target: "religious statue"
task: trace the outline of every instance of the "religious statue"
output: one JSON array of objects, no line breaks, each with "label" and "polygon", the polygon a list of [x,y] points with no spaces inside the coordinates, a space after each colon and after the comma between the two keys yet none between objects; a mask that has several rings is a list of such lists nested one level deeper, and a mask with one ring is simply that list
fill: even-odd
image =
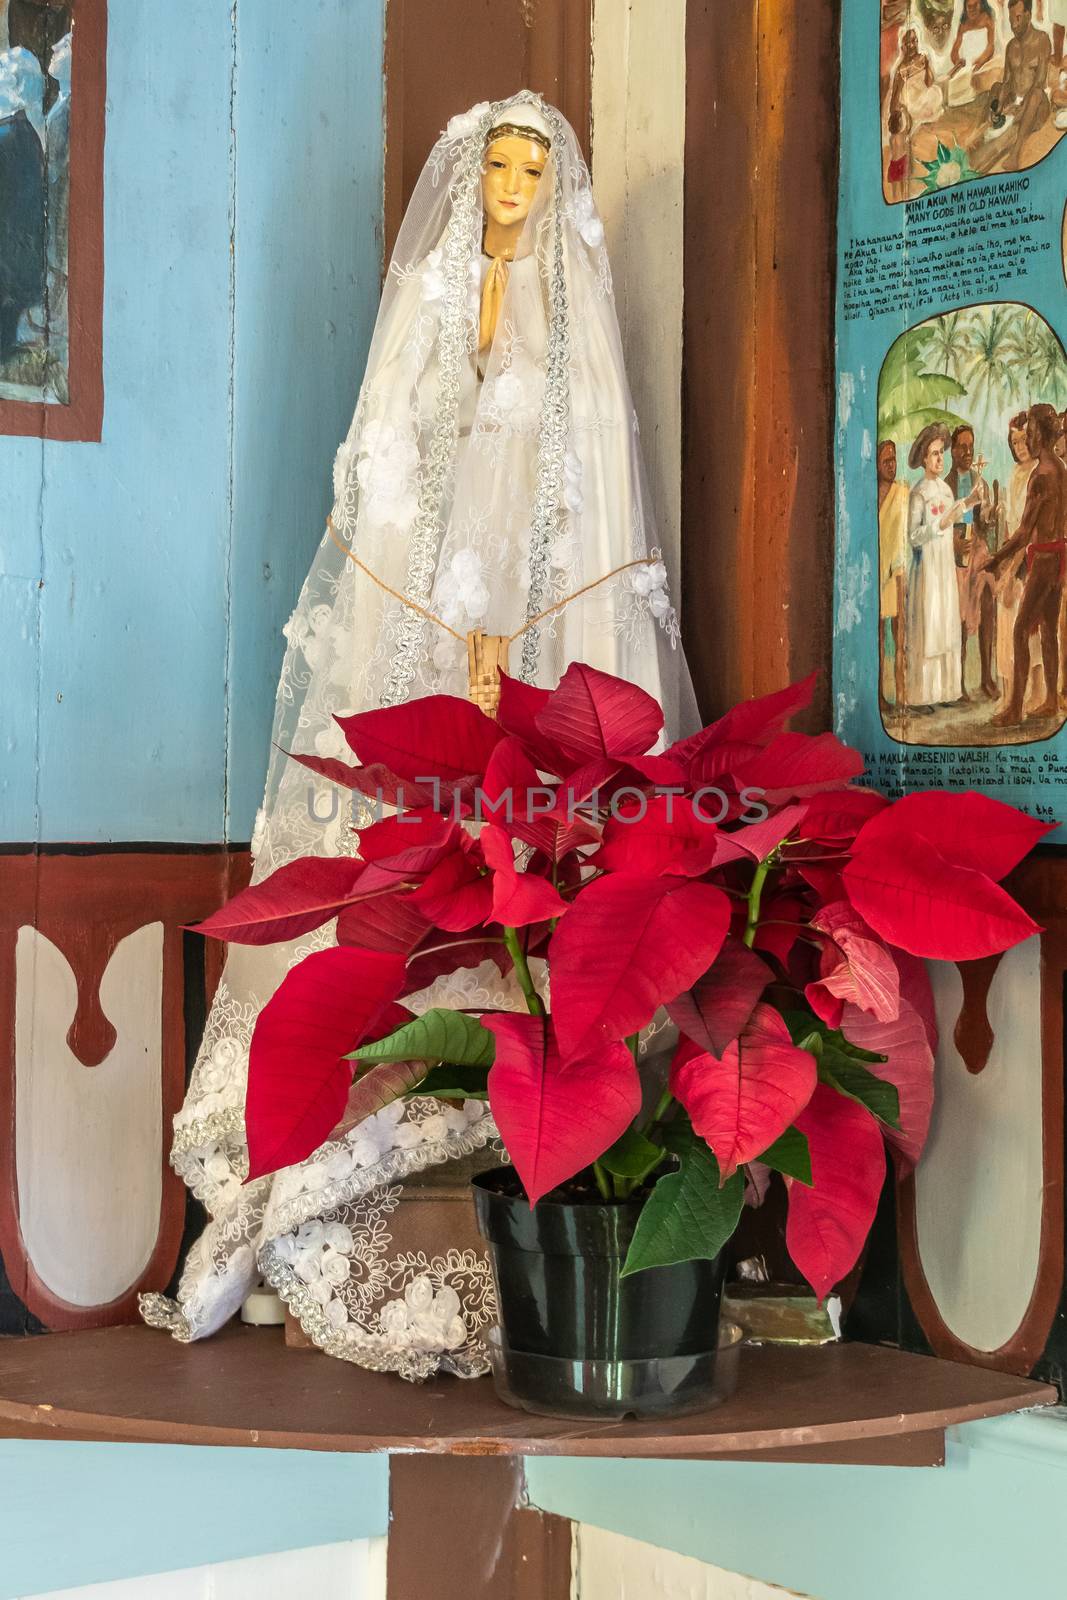
[{"label": "religious statue", "polygon": [[[690,730],[696,714],[643,482],[638,429],[626,379],[603,231],[576,136],[558,111],[526,92],[454,117],[434,147],[410,203],[394,250],[353,423],[336,458],[331,522],[287,629],[266,796],[253,843],[256,880],[300,855],[354,853],[361,819],[338,809],[329,785],[309,797],[309,773],[282,753],[291,749],[328,761],[348,753],[335,717],[436,693],[468,694],[491,705],[493,677],[510,640],[510,674],[532,685],[552,686],[576,659],[641,685],[664,704],[668,738]],[[339,1133],[302,1165],[247,1185],[242,1100],[254,1022],[289,965],[334,938],[325,930],[286,946],[232,946],[175,1135],[173,1163],[208,1208],[212,1220],[189,1256],[176,1302],[146,1296],[145,1319],[188,1341],[212,1333],[236,1312],[261,1274],[274,1285],[316,1345],[336,1356],[417,1379],[441,1370],[470,1377],[488,1369],[481,1332],[492,1314],[488,1266],[474,1251],[391,1253],[390,1221],[399,1182],[428,1166],[482,1149],[496,1134],[482,1102],[397,1101],[347,1134]],[[427,986],[405,1005],[522,1009],[519,994],[476,942],[466,972],[435,982],[432,954],[418,968]],[[360,942],[378,937],[369,905]]]}]

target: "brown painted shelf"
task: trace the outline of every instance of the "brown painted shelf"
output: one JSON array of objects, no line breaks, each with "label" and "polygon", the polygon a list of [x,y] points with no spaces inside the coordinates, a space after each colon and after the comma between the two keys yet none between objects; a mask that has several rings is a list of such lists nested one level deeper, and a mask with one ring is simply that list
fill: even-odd
[{"label": "brown painted shelf", "polygon": [[753,1347],[742,1349],[739,1386],[733,1398],[713,1410],[669,1421],[587,1423],[530,1416],[498,1402],[490,1380],[440,1380],[417,1386],[284,1345],[280,1331],[233,1326],[212,1340],[183,1347],[164,1334],[136,1327],[0,1340],[0,1436],[471,1456],[526,1454],[668,1458],[717,1458],[931,1465],[944,1459],[944,1429],[950,1425],[1054,1402],[1053,1388],[1002,1374],[871,1345],[847,1344],[815,1348]]}]

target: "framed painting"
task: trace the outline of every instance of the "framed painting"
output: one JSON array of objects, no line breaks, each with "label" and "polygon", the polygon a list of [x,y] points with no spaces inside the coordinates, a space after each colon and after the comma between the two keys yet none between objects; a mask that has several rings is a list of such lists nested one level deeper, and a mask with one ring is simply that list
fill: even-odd
[{"label": "framed painting", "polygon": [[103,173],[106,73],[106,0],[0,0],[0,434],[83,441],[99,441],[102,421]]}]

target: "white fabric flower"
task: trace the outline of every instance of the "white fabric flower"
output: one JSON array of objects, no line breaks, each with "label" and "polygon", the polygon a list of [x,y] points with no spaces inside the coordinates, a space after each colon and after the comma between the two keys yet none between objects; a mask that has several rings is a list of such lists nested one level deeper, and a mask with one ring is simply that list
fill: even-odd
[{"label": "white fabric flower", "polygon": [[450,1351],[458,1349],[467,1342],[467,1328],[462,1316],[456,1316],[451,1322],[445,1331],[443,1337],[444,1348]]},{"label": "white fabric flower", "polygon": [[576,193],[574,206],[575,220],[579,232],[586,244],[593,248],[599,248],[604,242],[604,229],[602,221],[597,213],[591,189],[583,187]]},{"label": "white fabric flower", "polygon": [[421,1136],[425,1142],[436,1142],[447,1137],[449,1130],[447,1121],[443,1113],[438,1113],[425,1118],[420,1125]]},{"label": "white fabric flower", "polygon": [[380,1158],[380,1152],[375,1141],[365,1137],[358,1137],[353,1140],[350,1146],[353,1164],[358,1167],[363,1168],[370,1167],[377,1163]]},{"label": "white fabric flower", "polygon": [[461,1303],[457,1292],[451,1286],[445,1285],[435,1296],[431,1314],[435,1322],[442,1328],[447,1328],[460,1313]]},{"label": "white fabric flower", "polygon": [[328,1249],[323,1256],[321,1269],[324,1279],[335,1287],[339,1287],[348,1281],[350,1273],[350,1263],[347,1257]]},{"label": "white fabric flower", "polygon": [[327,1321],[334,1330],[340,1331],[346,1328],[348,1324],[348,1314],[344,1305],[339,1299],[331,1298],[325,1309],[325,1316]]},{"label": "white fabric flower", "polygon": [[333,469],[333,489],[335,502],[343,498],[357,453],[354,442],[347,438],[336,451]]},{"label": "white fabric flower", "polygon": [[493,384],[493,403],[505,418],[522,405],[525,399],[525,387],[522,380],[514,371],[508,370],[498,375]]},{"label": "white fabric flower", "polygon": [[477,133],[481,120],[490,108],[490,103],[488,101],[478,103],[466,112],[454,115],[449,121],[445,130],[445,136],[451,143],[471,137]]},{"label": "white fabric flower", "polygon": [[332,1222],[327,1224],[325,1232],[326,1242],[329,1248],[341,1255],[349,1256],[354,1252],[355,1244],[351,1229],[345,1224],[337,1222]]},{"label": "white fabric flower", "polygon": [[231,1175],[231,1166],[225,1155],[219,1151],[208,1158],[204,1165],[205,1175],[213,1182],[218,1183],[227,1180]]},{"label": "white fabric flower", "polygon": [[408,1325],[408,1314],[406,1306],[402,1300],[392,1300],[383,1306],[380,1313],[380,1324],[384,1333],[401,1339],[406,1336]]},{"label": "white fabric flower", "polygon": [[324,1307],[333,1299],[333,1286],[323,1277],[318,1277],[307,1284],[308,1295],[319,1305]]},{"label": "white fabric flower", "polygon": [[443,253],[440,247],[428,254],[423,265],[421,276],[421,297],[424,302],[432,302],[442,299],[446,292],[446,282],[443,270]]},{"label": "white fabric flower", "polygon": [[363,507],[369,523],[376,528],[388,526],[405,527],[413,521],[418,509],[415,481],[420,461],[419,451],[413,440],[395,435],[394,429],[382,428],[371,449],[372,453],[362,455],[357,467],[357,478],[363,493]]},{"label": "white fabric flower", "polygon": [[433,1303],[434,1293],[430,1279],[424,1275],[420,1275],[407,1285],[404,1295],[404,1301],[410,1313],[421,1314],[429,1311]]},{"label": "white fabric flower", "polygon": [[447,567],[438,577],[435,593],[444,619],[451,626],[480,624],[485,618],[489,607],[490,593],[484,577],[484,564],[480,555],[474,549],[464,548],[453,554]]}]

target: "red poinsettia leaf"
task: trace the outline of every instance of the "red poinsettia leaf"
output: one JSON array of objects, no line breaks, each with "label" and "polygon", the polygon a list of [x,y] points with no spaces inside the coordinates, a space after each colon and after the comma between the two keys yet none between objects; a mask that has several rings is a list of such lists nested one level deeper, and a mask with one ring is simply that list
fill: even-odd
[{"label": "red poinsettia leaf", "polygon": [[741,1036],[730,1044],[721,1057],[699,1051],[690,1041],[683,1041],[672,1063],[669,1087],[687,1111],[694,1129],[715,1153],[724,1182],[743,1163],[759,1157],[786,1131],[809,1101],[817,1083],[816,1058],[795,1046],[781,1016],[769,1006],[757,1004]]},{"label": "red poinsettia leaf", "polygon": [[403,957],[338,945],[310,955],[290,970],[258,1016],[251,1043],[245,1115],[249,1155],[249,1180],[304,1160],[327,1138],[343,1114],[352,1077],[351,1064],[342,1058],[361,1044],[400,992],[405,968]]},{"label": "red poinsettia leaf", "polygon": [[568,1059],[594,1049],[598,1044],[627,1036],[647,1025],[658,1007],[692,986],[717,957],[729,925],[730,899],[713,885],[672,877],[643,878],[628,874],[610,874],[584,887],[552,938],[549,955],[552,977],[553,1014],[561,1050]]},{"label": "red poinsettia leaf", "polygon": [[290,758],[316,774],[342,786],[358,791],[367,797],[398,808],[411,807],[428,807],[435,803],[431,789],[416,785],[409,779],[403,779],[381,763],[359,766],[351,766],[337,759],[286,752]]},{"label": "red poinsettia leaf", "polygon": [[720,1057],[742,1031],[773,974],[760,957],[733,936],[727,936],[712,966],[688,990],[667,1003],[668,1014],[679,1029],[698,1049]]},{"label": "red poinsettia leaf", "polygon": [[636,685],[581,663],[571,663],[556,689],[535,716],[535,725],[543,736],[556,742],[564,752],[578,762],[643,755],[655,741],[663,726],[663,712],[654,698]]},{"label": "red poinsettia leaf", "polygon": [[737,785],[733,774],[760,753],[761,745],[754,743],[729,740],[714,744],[693,757],[686,767],[686,781],[689,788],[695,790],[704,788],[719,789],[732,794],[736,792]]},{"label": "red poinsettia leaf", "polygon": [[868,1070],[874,1075],[894,1084],[898,1092],[900,1109],[899,1130],[886,1127],[885,1136],[900,1153],[907,1166],[914,1166],[922,1152],[928,1133],[934,1098],[934,1059],[922,1017],[904,1000],[897,1018],[888,1022],[881,1021],[852,1005],[845,1006],[840,1028],[847,1039],[859,1048],[886,1056],[886,1061],[867,1063]]},{"label": "red poinsettia leaf", "polygon": [[410,902],[434,924],[448,932],[461,932],[480,926],[490,919],[492,912],[492,879],[482,868],[478,854],[468,849],[456,849],[445,857],[410,896]]},{"label": "red poinsettia leaf", "polygon": [[855,851],[842,874],[848,898],[873,930],[887,941],[926,959],[967,960],[1003,951],[1040,931],[1037,925],[1007,893],[983,873],[952,864],[920,835],[909,838],[877,839]]},{"label": "red poinsettia leaf", "polygon": [[351,858],[305,857],[282,866],[264,880],[241,891],[216,912],[192,928],[194,932],[235,943],[259,945],[288,941],[319,927],[335,917],[360,891],[360,880],[365,870],[364,864]]},{"label": "red poinsettia leaf", "polygon": [[344,909],[337,919],[336,936],[338,944],[358,945],[364,948],[408,955],[425,939],[433,925],[404,894],[371,896]]},{"label": "red poinsettia leaf", "polygon": [[872,790],[860,788],[847,788],[839,791],[828,791],[812,797],[808,804],[807,814],[798,828],[799,837],[827,843],[844,843],[852,840],[863,826],[874,816],[889,807],[890,803],[885,797]]},{"label": "red poinsettia leaf", "polygon": [[[831,903],[847,897],[840,871],[828,866],[807,864],[801,857],[794,862],[796,872],[815,892],[822,903]],[[846,863],[842,857],[842,866]]]},{"label": "red poinsettia leaf", "polygon": [[496,718],[498,725],[505,733],[518,738],[539,771],[561,776],[568,763],[554,741],[543,735],[537,725],[536,718],[550,698],[550,691],[523,682],[500,671],[500,697]]},{"label": "red poinsettia leaf", "polygon": [[791,799],[807,797],[825,789],[843,786],[864,773],[865,763],[861,753],[845,745],[833,734],[828,732],[816,736],[787,732],[777,736],[768,747],[736,769],[734,776],[739,787],[760,791],[768,804],[779,804]]},{"label": "red poinsettia leaf", "polygon": [[581,845],[599,841],[600,831],[575,811],[570,819],[561,818],[557,810],[555,785],[544,785],[519,739],[509,736],[496,747],[487,767],[479,811],[483,817],[557,862]]},{"label": "red poinsettia leaf", "polygon": [[827,934],[832,943],[825,943],[821,955],[820,983],[827,993],[857,1006],[884,1023],[897,1018],[900,1006],[900,980],[897,966],[889,950],[872,935],[870,930],[847,901],[840,901],[821,908],[811,919],[814,928]]},{"label": "red poinsettia leaf", "polygon": [[830,993],[820,981],[808,982],[804,987],[804,995],[809,1005],[818,1018],[833,1030],[839,1028],[844,1013],[845,1003],[843,999]]},{"label": "red poinsettia leaf", "polygon": [[926,791],[905,796],[870,819],[857,837],[856,849],[865,849],[879,841],[889,850],[897,840],[920,834],[952,865],[972,869],[998,881],[1011,871],[1057,823],[1044,823],[1007,804],[975,792]]},{"label": "red poinsettia leaf", "polygon": [[441,979],[463,969],[477,968],[488,962],[494,963],[503,978],[511,969],[512,963],[504,945],[502,928],[493,923],[466,936],[446,936],[434,928],[424,941],[425,949],[416,949],[410,957],[402,991],[405,996],[415,995]]},{"label": "red poinsettia leaf", "polygon": [[630,800],[617,807],[615,814],[604,828],[604,844],[595,857],[597,867],[607,870],[656,875],[667,873],[691,877],[702,876],[715,863],[717,830],[714,824],[702,820],[688,797],[671,794]]},{"label": "red poinsettia leaf", "polygon": [[793,1261],[822,1301],[857,1261],[875,1217],[885,1174],[885,1149],[880,1126],[865,1108],[826,1085],[819,1084],[806,1108],[796,1117],[796,1126],[808,1140],[812,1170],[812,1186],[787,1179],[789,1193],[786,1244]]},{"label": "red poinsettia leaf", "polygon": [[486,863],[492,870],[492,917],[504,926],[523,927],[562,916],[568,909],[568,905],[549,881],[535,873],[517,871],[512,840],[505,830],[495,825],[487,825],[481,830],[480,841]]},{"label": "red poinsettia leaf", "polygon": [[682,765],[666,755],[632,755],[627,757],[622,770],[625,776],[637,779],[640,784],[651,784],[661,788],[682,787],[686,780],[686,772]]},{"label": "red poinsettia leaf", "polygon": [[532,1205],[545,1194],[596,1160],[620,1138],[641,1108],[640,1081],[629,1049],[619,1042],[600,1045],[590,1056],[562,1062],[550,1021],[516,1013],[499,1013],[482,1017],[483,1025],[495,1035],[497,1052],[488,1078],[489,1104],[501,1136]]},{"label": "red poinsettia leaf", "polygon": [[688,764],[712,747],[727,744],[761,746],[779,733],[794,714],[810,705],[818,673],[813,673],[808,678],[768,695],[749,700],[734,707],[716,722],[671,747],[668,754]]},{"label": "red poinsettia leaf", "polygon": [[806,805],[800,804],[786,807],[761,821],[740,826],[729,836],[739,848],[756,861],[765,860],[788,836],[796,831],[806,812]]},{"label": "red poinsettia leaf", "polygon": [[786,967],[793,948],[801,934],[808,911],[805,901],[797,895],[785,892],[764,898],[754,943],[756,947],[772,955]]},{"label": "red poinsettia leaf", "polygon": [[471,701],[447,695],[432,695],[390,707],[336,718],[351,747],[363,763],[380,762],[404,779],[417,780],[435,776],[443,780],[460,780],[473,774],[482,775],[494,747],[504,735],[498,724]]},{"label": "red poinsettia leaf", "polygon": [[926,962],[895,946],[891,946],[891,952],[899,972],[901,996],[918,1014],[922,1020],[931,1051],[936,1054],[939,1037],[935,1003],[928,968]]},{"label": "red poinsettia leaf", "polygon": [[359,855],[364,860],[412,876],[427,873],[445,855],[457,846],[460,834],[457,824],[429,808],[407,810],[395,816],[389,817],[360,830],[358,843]]},{"label": "red poinsettia leaf", "polygon": [[751,860],[749,852],[742,847],[739,841],[740,829],[735,833],[719,832],[716,838],[715,854],[712,866],[719,867],[724,866],[739,860]]}]

